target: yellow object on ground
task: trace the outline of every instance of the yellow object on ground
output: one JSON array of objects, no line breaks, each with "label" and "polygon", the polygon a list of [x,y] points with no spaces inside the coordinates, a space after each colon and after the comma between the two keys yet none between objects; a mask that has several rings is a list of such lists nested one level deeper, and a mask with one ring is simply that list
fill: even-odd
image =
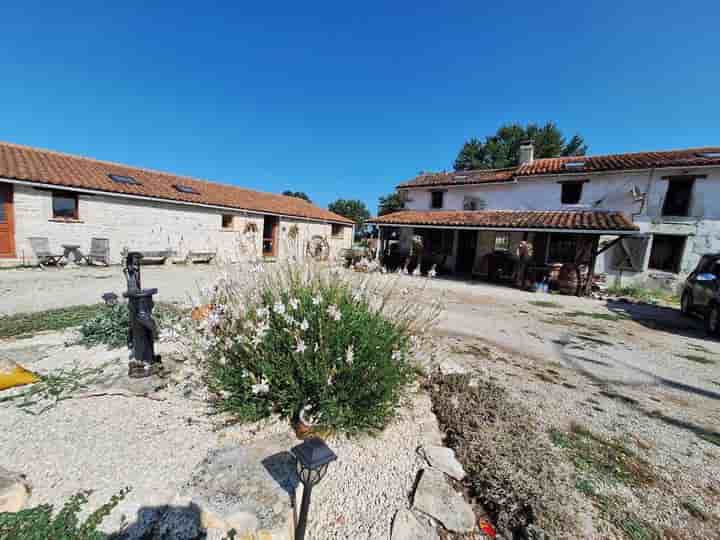
[{"label": "yellow object on ground", "polygon": [[40,379],[36,374],[11,361],[0,359],[0,391],[15,387],[34,383],[39,381]]}]

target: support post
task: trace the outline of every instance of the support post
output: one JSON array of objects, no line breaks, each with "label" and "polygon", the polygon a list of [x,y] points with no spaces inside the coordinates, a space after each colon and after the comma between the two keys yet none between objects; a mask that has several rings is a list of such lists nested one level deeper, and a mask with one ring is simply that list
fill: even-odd
[{"label": "support post", "polygon": [[311,496],[312,486],[309,482],[307,485],[303,485],[303,490],[300,509],[297,526],[295,532],[295,540],[304,540],[306,531],[308,514]]},{"label": "support post", "polygon": [[592,284],[594,277],[594,270],[599,250],[598,251],[599,241],[599,235],[595,236],[592,244],[591,255],[588,271],[587,281],[585,285],[584,295],[587,296],[590,294],[592,288]]},{"label": "support post", "polygon": [[383,248],[382,239],[382,227],[378,225],[378,240],[376,254],[375,259],[380,262],[381,260],[380,254]]}]

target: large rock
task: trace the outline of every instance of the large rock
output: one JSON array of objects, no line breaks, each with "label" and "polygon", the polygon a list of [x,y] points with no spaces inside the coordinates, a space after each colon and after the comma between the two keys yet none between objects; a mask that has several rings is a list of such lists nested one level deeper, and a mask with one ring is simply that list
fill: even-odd
[{"label": "large rock", "polygon": [[258,537],[276,540],[291,540],[293,533],[293,514],[292,503],[298,481],[295,469],[295,461],[288,449],[298,442],[287,435],[283,435],[242,446],[228,446],[212,452],[200,466],[185,491],[201,509],[203,524],[207,529],[226,530],[235,529],[240,536],[254,534]]},{"label": "large rock", "polygon": [[475,517],[472,507],[449,484],[442,472],[432,469],[425,469],[422,474],[414,495],[413,507],[437,520],[447,529],[454,532],[471,532],[475,526]]},{"label": "large rock", "polygon": [[294,459],[287,450],[296,442],[288,434],[242,446],[227,446],[213,451],[199,464],[193,477],[177,496],[166,503],[154,506],[143,506],[135,519],[118,538],[124,540],[226,540],[229,530],[234,529],[238,540],[291,540],[293,536],[293,523],[292,496],[297,485]]},{"label": "large rock", "polygon": [[457,480],[462,480],[466,475],[462,465],[456,458],[453,450],[442,446],[425,446],[420,449],[420,453],[428,463],[432,467],[443,472],[449,476]]},{"label": "large rock", "polygon": [[26,505],[30,495],[31,488],[24,475],[17,474],[0,467],[0,513],[9,512],[16,512],[23,509]]},{"label": "large rock", "polygon": [[428,525],[422,523],[412,511],[408,509],[401,509],[395,515],[392,526],[391,540],[438,540],[439,536],[436,530]]}]

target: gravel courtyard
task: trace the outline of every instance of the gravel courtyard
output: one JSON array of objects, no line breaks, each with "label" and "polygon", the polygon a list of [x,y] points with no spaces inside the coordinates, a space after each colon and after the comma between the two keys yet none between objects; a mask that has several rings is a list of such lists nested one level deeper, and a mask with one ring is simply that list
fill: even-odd
[{"label": "gravel courtyard", "polygon": [[[677,309],[630,303],[530,293],[486,284],[422,279],[433,295],[445,301],[446,309],[438,328],[434,369],[477,372],[505,387],[510,394],[534,410],[548,427],[580,424],[602,435],[621,440],[650,463],[664,486],[647,490],[644,501],[633,499],[639,510],[662,529],[679,531],[677,538],[684,538],[687,530],[696,530],[696,538],[713,538],[709,528],[687,512],[677,501],[690,501],[714,520],[720,499],[720,342],[706,337],[700,321],[682,317]],[[96,487],[96,500],[104,500],[123,485],[134,485],[132,494],[111,517],[110,525],[118,525],[122,513],[131,519],[142,504],[171,500],[209,450],[228,440],[246,435],[247,431],[216,431],[198,404],[169,395],[162,402],[138,397],[108,396],[66,401],[40,416],[30,417],[9,403],[0,404],[0,421],[5,427],[0,439],[6,467],[27,473],[35,487],[32,503],[58,502],[79,488]],[[414,449],[439,437],[427,398],[418,393],[382,437],[355,445],[343,440],[332,441],[344,458],[317,496],[316,503],[330,509],[317,517],[312,538],[387,538],[393,513],[405,504],[420,463]],[[125,281],[117,267],[108,269],[18,270],[0,271],[0,315],[95,302],[106,290],[122,291]],[[0,355],[8,352],[31,369],[44,370],[79,363],[86,367],[119,360],[120,354],[99,348],[65,347],[66,334],[42,334],[30,339],[0,341]],[[212,266],[148,267],[143,270],[144,285],[159,288],[161,301],[185,301],[189,292],[214,279],[219,269]],[[276,432],[285,426],[258,427],[260,436]],[[152,466],[144,466],[138,456],[151,456]],[[400,277],[398,286],[420,278]]]}]

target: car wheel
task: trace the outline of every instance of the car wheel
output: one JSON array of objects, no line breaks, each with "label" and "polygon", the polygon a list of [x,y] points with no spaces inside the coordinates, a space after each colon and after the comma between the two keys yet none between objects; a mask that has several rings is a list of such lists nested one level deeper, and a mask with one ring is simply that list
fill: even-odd
[{"label": "car wheel", "polygon": [[720,307],[716,304],[712,304],[709,308],[705,319],[707,332],[711,335],[717,336],[719,332],[720,326]]},{"label": "car wheel", "polygon": [[681,311],[683,315],[690,315],[692,310],[692,298],[689,292],[684,292],[681,298]]}]

